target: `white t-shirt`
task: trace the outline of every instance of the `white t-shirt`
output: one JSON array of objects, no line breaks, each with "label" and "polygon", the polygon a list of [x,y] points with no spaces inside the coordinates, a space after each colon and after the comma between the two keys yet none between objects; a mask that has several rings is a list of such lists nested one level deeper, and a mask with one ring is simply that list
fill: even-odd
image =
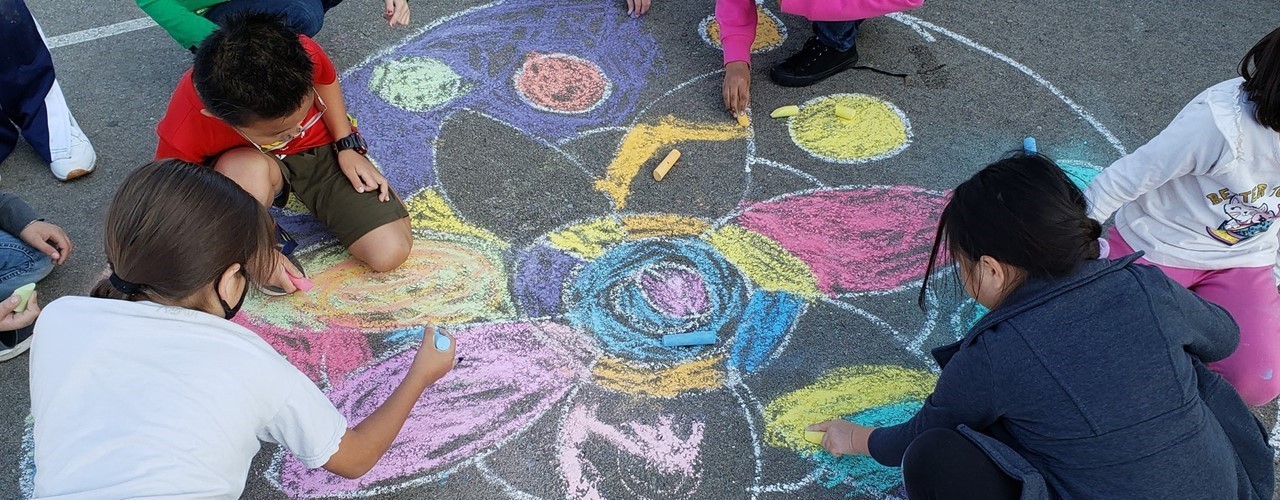
[{"label": "white t-shirt", "polygon": [[260,440],[282,444],[308,467],[321,467],[337,450],[347,422],[315,384],[251,331],[224,319],[202,312],[150,303],[65,296],[47,305],[36,325],[30,360],[30,385],[34,429],[36,498],[79,499],[132,498],[136,497],[239,498]]},{"label": "white t-shirt", "polygon": [[1240,89],[1243,79],[1237,78],[1210,87],[1191,101],[1157,137],[1104,170],[1089,186],[1085,193],[1090,202],[1090,216],[1102,222],[1115,211],[1115,227],[1134,249],[1144,251],[1151,262],[1175,267],[1204,270],[1275,266],[1280,248],[1280,224],[1275,224],[1280,208],[1280,133],[1257,122],[1253,117],[1254,105]]}]

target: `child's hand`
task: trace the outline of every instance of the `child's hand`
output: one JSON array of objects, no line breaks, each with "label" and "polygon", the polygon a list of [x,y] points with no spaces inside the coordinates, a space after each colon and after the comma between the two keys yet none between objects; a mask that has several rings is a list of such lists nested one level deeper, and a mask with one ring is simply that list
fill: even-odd
[{"label": "child's hand", "polygon": [[628,8],[628,14],[634,17],[644,15],[649,9],[651,4],[651,0],[627,0]]},{"label": "child's hand", "polygon": [[338,152],[339,167],[349,180],[356,191],[362,193],[375,190],[379,191],[379,201],[384,202],[389,201],[390,197],[388,181],[376,167],[364,156],[352,150],[346,150]]},{"label": "child's hand", "polygon": [[12,296],[0,302],[0,331],[11,331],[20,329],[30,325],[35,322],[40,313],[41,309],[37,300],[37,291],[32,291],[26,310],[20,313],[14,313],[14,309],[17,308],[21,301],[20,297]]},{"label": "child's hand", "polygon": [[751,77],[749,65],[743,61],[732,61],[725,66],[725,75],[723,87],[724,101],[727,108],[731,114],[736,115],[746,111],[750,103],[750,85]]},{"label": "child's hand", "polygon": [[384,19],[388,21],[389,26],[399,25],[404,26],[408,25],[410,18],[410,11],[407,0],[385,0],[385,8]]},{"label": "child's hand", "polygon": [[456,348],[456,339],[446,333],[450,340],[450,345],[448,349],[443,351],[437,349],[434,342],[436,331],[434,325],[427,325],[424,330],[423,340],[415,357],[407,377],[413,377],[424,381],[428,384],[433,383],[441,378],[451,370],[456,362],[455,354]]},{"label": "child's hand", "polygon": [[46,255],[56,264],[62,265],[69,256],[72,250],[72,243],[63,229],[56,225],[41,221],[34,221],[24,228],[19,235],[22,240]]},{"label": "child's hand", "polygon": [[826,451],[835,456],[850,455],[869,455],[868,444],[869,437],[874,428],[862,426],[842,419],[835,419],[809,426],[806,430],[826,432],[821,443]]},{"label": "child's hand", "polygon": [[278,293],[291,294],[298,291],[287,273],[291,273],[295,276],[302,276],[301,271],[294,266],[287,257],[278,251],[275,251],[276,266],[275,267],[276,271],[264,285],[278,289]]}]

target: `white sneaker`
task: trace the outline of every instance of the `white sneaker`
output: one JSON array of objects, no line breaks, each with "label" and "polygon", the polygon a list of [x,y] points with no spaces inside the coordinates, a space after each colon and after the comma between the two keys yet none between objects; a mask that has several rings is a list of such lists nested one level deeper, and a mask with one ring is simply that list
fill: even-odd
[{"label": "white sneaker", "polygon": [[96,154],[91,144],[74,118],[71,118],[71,145],[67,150],[53,152],[53,160],[50,165],[53,175],[61,181],[68,181],[91,173],[96,168]]}]

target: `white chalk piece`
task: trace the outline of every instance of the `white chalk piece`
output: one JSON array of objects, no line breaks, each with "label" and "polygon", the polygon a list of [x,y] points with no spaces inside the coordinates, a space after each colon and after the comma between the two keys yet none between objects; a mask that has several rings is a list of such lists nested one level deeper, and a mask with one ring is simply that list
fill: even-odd
[{"label": "white chalk piece", "polygon": [[834,113],[840,118],[847,120],[854,120],[854,110],[846,106],[841,105],[837,105],[835,108]]},{"label": "white chalk piece", "polygon": [[816,431],[804,430],[804,439],[809,442],[814,444],[821,445],[823,439],[825,435],[825,431]]},{"label": "white chalk piece", "polygon": [[14,310],[14,312],[20,313],[26,310],[31,295],[35,289],[36,285],[35,283],[31,283],[18,288],[14,291],[13,296],[19,297],[19,303]]},{"label": "white chalk piece", "polygon": [[711,332],[694,332],[696,333],[670,334],[663,336],[663,345],[667,347],[692,346],[715,344],[717,338],[715,333]]},{"label": "white chalk piece", "polygon": [[781,118],[794,116],[799,114],[800,110],[798,105],[789,105],[787,106],[783,106],[776,109],[770,113],[770,118]]},{"label": "white chalk piece", "polygon": [[679,149],[672,149],[654,170],[653,173],[653,178],[657,181],[661,181],[675,164],[681,156]]},{"label": "white chalk piece", "polygon": [[751,122],[749,117],[746,112],[741,112],[736,115],[736,119],[739,125],[745,128],[750,126]]}]

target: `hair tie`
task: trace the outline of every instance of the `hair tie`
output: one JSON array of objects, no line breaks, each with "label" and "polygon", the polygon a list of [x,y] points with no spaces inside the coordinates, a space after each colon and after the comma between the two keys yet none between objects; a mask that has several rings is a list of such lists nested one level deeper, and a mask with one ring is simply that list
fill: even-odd
[{"label": "hair tie", "polygon": [[113,271],[109,277],[109,280],[112,286],[118,291],[127,295],[133,295],[139,293],[141,289],[141,285],[127,281],[120,277]]}]

